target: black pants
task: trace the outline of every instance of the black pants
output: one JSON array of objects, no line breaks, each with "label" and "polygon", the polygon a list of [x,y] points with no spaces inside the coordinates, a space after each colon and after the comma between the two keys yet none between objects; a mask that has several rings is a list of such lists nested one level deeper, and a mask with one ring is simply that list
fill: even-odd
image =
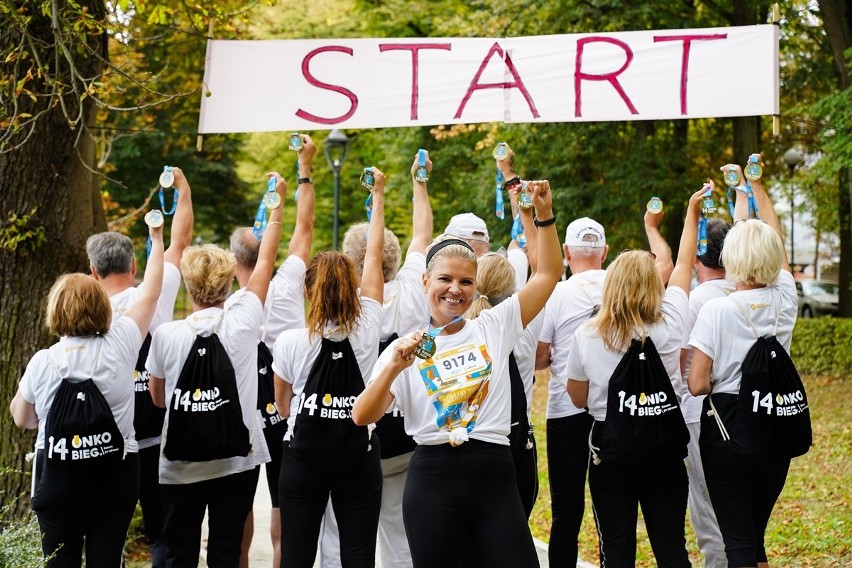
[{"label": "black pants", "polygon": [[530,568],[539,566],[537,556],[518,492],[514,465],[509,447],[472,440],[454,448],[447,444],[436,446],[417,446],[411,462],[403,498],[403,517],[415,568],[462,567],[465,550],[473,546],[480,565],[490,568]]},{"label": "black pants", "polygon": [[281,566],[288,568],[311,568],[314,564],[321,521],[330,496],[339,531],[341,564],[345,568],[374,567],[375,563],[377,535],[381,504],[382,478],[378,440],[374,435],[371,440],[371,450],[354,458],[344,458],[337,456],[308,457],[291,449],[288,442],[284,442],[278,491],[281,514]]},{"label": "black pants", "polygon": [[189,484],[163,484],[165,518],[164,533],[168,548],[167,563],[168,568],[197,567],[199,557],[202,521],[207,510],[208,516],[207,564],[216,568],[238,568],[244,524],[252,505],[252,496],[257,483],[259,467],[247,471]]},{"label": "black pants", "polygon": [[[69,495],[66,506],[39,510],[36,514],[42,536],[42,548],[44,555],[56,554],[46,565],[50,568],[77,568],[81,566],[84,545],[87,568],[114,568],[121,564],[124,543],[138,496],[139,480],[139,461],[137,453],[129,453],[118,466],[110,466],[109,484],[97,479],[89,486],[77,487],[74,495]],[[41,468],[37,468],[35,480],[38,484],[41,474]],[[44,452],[40,450],[38,460],[44,460]]]},{"label": "black pants", "polygon": [[[537,497],[539,489],[537,466],[537,449],[534,437],[530,436],[530,440],[532,444],[532,448],[527,449],[525,445],[512,447],[512,453],[516,474],[517,485],[525,515],[529,519]],[[524,425],[524,429],[528,430],[528,426]]]},{"label": "black pants", "polygon": [[[685,539],[685,522],[688,492],[688,479],[682,455],[643,462],[604,462],[589,465],[589,484],[596,521],[598,526],[600,563],[608,568],[634,567],[636,558],[636,530],[640,505],[648,535],[657,565],[662,568],[690,568]],[[592,442],[599,447],[604,422],[596,422]]]},{"label": "black pants", "polygon": [[[785,484],[790,462],[790,458],[750,458],[738,455],[728,448],[702,445],[701,454],[707,486],[725,544],[729,568],[754,567],[759,562],[767,562],[764,544],[764,535],[771,512]],[[711,427],[716,428],[715,422]]]},{"label": "black pants", "polygon": [[555,567],[576,566],[578,558],[578,541],[585,508],[585,489],[589,455],[588,438],[593,419],[587,412],[575,415],[547,420],[547,451],[552,513],[552,523],[548,553],[549,565]]},{"label": "black pants", "polygon": [[142,510],[144,527],[144,533],[150,544],[152,568],[165,568],[167,547],[163,535],[163,504],[162,489],[159,483],[159,464],[160,444],[139,450],[140,475],[139,502]]}]

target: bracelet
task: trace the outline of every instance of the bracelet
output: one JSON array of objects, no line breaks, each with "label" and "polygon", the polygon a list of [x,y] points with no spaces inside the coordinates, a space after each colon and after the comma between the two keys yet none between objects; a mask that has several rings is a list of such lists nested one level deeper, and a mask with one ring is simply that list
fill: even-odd
[{"label": "bracelet", "polygon": [[520,184],[521,182],[520,178],[516,176],[504,182],[502,189],[505,191],[511,187]]},{"label": "bracelet", "polygon": [[312,184],[312,178],[310,177],[306,177],[302,178],[298,178],[297,182],[299,185],[304,184]]},{"label": "bracelet", "polygon": [[549,219],[545,220],[541,220],[537,219],[533,220],[536,227],[544,227],[555,224],[556,220],[555,214],[554,216]]},{"label": "bracelet", "polygon": [[270,221],[267,223],[267,227],[271,226],[276,224],[283,227],[282,222],[280,221]]}]

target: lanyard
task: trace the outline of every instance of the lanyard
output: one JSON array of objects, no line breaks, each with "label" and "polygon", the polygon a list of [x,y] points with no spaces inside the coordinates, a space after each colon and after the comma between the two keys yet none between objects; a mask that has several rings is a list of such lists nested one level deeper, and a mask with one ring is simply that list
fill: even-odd
[{"label": "lanyard", "polygon": [[727,198],[729,210],[732,220],[734,220],[735,210],[733,191],[735,189],[739,191],[743,191],[743,186],[748,200],[748,218],[759,218],[756,202],[750,183],[746,182],[746,185],[737,187],[733,186],[729,186],[727,192]]},{"label": "lanyard", "polygon": [[523,230],[523,226],[520,219],[520,212],[514,217],[511,233],[511,238],[517,243],[520,248],[525,248],[527,243],[525,235]]},{"label": "lanyard", "polygon": [[461,316],[456,316],[453,320],[446,324],[442,326],[436,327],[431,327],[431,319],[428,327],[427,334],[434,338],[438,336],[443,330],[445,328],[458,322],[464,318]]},{"label": "lanyard", "polygon": [[177,188],[174,190],[172,206],[171,210],[166,210],[165,204],[164,189],[172,186],[174,179],[173,168],[170,166],[164,166],[164,170],[160,177],[159,201],[161,205],[161,209],[164,215],[168,216],[174,214],[176,210],[179,197],[179,192]]},{"label": "lanyard", "polygon": [[500,219],[504,219],[504,203],[503,190],[504,176],[498,167],[497,169],[495,187],[496,194],[495,211],[496,216]]},{"label": "lanyard", "polygon": [[275,192],[275,189],[277,181],[277,177],[272,177],[268,180],[267,189],[259,203],[252,231],[256,239],[260,240],[267,226],[267,196]]},{"label": "lanyard", "polygon": [[443,329],[462,320],[462,316],[457,316],[451,322],[439,327],[431,327],[431,320],[430,320],[427,331],[421,335],[421,339],[417,347],[415,348],[414,355],[422,359],[429,359],[435,354],[436,350],[435,338],[440,334]]}]

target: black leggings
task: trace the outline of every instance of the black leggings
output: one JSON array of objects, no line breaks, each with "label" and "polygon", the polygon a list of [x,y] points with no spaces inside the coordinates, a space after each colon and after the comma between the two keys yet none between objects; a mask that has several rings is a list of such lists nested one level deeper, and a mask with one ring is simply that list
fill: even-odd
[{"label": "black leggings", "polygon": [[341,564],[345,568],[373,567],[375,563],[377,535],[381,504],[382,478],[378,440],[374,435],[371,440],[372,449],[361,456],[346,459],[339,456],[307,457],[291,449],[288,442],[284,441],[278,489],[281,515],[281,566],[289,568],[311,568],[314,564],[321,521],[330,496],[339,531]]},{"label": "black leggings", "polygon": [[[729,568],[754,567],[759,562],[767,562],[764,540],[764,534],[773,508],[784,486],[790,463],[790,458],[749,458],[737,454],[728,448],[711,445],[701,445],[701,456],[708,490],[724,541]],[[717,428],[714,423],[710,428]]]},{"label": "black leggings", "polygon": [[593,420],[586,411],[575,415],[547,420],[547,451],[552,513],[552,525],[548,550],[549,565],[555,567],[576,566],[578,558],[578,540],[585,508],[585,491],[589,452],[588,437]]},{"label": "black leggings", "polygon": [[403,517],[415,568],[461,567],[466,549],[472,545],[481,566],[492,568],[531,568],[539,566],[536,552],[517,489],[514,465],[510,447],[472,440],[454,448],[447,444],[435,446],[417,446],[411,461],[403,498]]}]

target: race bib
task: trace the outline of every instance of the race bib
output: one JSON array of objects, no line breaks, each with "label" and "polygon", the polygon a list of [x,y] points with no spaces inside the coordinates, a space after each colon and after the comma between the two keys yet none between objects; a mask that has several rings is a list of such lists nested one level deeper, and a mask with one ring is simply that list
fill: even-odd
[{"label": "race bib", "polygon": [[433,404],[437,413],[436,422],[439,429],[451,429],[461,426],[471,430],[475,424],[476,414],[488,393],[488,381],[492,368],[491,359],[484,345],[467,344],[442,351],[420,364],[418,368],[425,386],[430,397],[434,397]]}]

